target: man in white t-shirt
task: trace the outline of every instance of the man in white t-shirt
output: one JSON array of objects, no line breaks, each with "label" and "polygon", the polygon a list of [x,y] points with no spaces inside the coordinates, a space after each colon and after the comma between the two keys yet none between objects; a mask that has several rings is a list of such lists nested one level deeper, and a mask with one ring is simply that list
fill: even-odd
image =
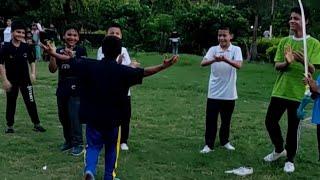
[{"label": "man in white t-shirt", "polygon": [[[127,98],[126,106],[123,112],[125,117],[122,121],[121,126],[121,135],[120,146],[121,150],[129,150],[128,143],[127,143],[129,135],[129,130],[131,115],[131,95],[130,90],[129,88],[128,95],[128,100]],[[123,65],[134,67],[138,67],[139,65],[140,64],[135,61],[131,61],[130,57],[126,48],[122,46],[121,53],[121,58],[118,57],[117,61]],[[106,36],[115,36],[121,39],[122,39],[121,25],[114,23],[108,28],[106,32]],[[105,57],[102,51],[102,47],[101,46],[98,50],[97,55],[97,60],[101,60]]]},{"label": "man in white t-shirt", "polygon": [[3,33],[3,37],[4,43],[10,43],[12,37],[11,32],[11,23],[12,23],[11,19],[7,19],[6,23],[7,25],[7,26],[4,31]]},{"label": "man in white t-shirt", "polygon": [[237,76],[236,71],[241,68],[243,59],[242,54],[240,47],[231,44],[231,40],[233,36],[230,31],[229,27],[221,27],[218,31],[218,37],[219,45],[211,47],[201,62],[201,66],[211,66],[211,72],[209,82],[208,90],[208,94],[206,114],[206,121],[205,144],[204,148],[199,153],[208,153],[213,150],[214,146],[215,139],[217,131],[217,124],[218,116],[220,113],[221,121],[221,125],[219,134],[220,142],[221,146],[222,146],[229,150],[235,150],[235,148],[230,144],[229,139],[231,118],[235,105],[235,101],[238,97],[237,95],[236,82]]}]

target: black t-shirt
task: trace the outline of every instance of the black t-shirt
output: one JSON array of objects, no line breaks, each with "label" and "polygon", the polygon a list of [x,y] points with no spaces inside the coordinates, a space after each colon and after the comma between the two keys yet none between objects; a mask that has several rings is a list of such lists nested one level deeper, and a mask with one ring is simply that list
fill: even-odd
[{"label": "black t-shirt", "polygon": [[[59,79],[58,86],[56,93],[57,96],[79,96],[80,92],[80,81],[78,77],[76,75],[74,71],[70,66],[70,61],[66,61],[56,60],[59,72],[58,79]],[[75,55],[76,58],[86,57],[87,55],[86,49],[82,47],[77,46],[72,50],[76,52]],[[65,47],[61,47],[56,50],[57,53],[61,54],[65,53],[64,52]]]},{"label": "black t-shirt", "polygon": [[133,68],[118,64],[115,60],[105,60],[99,61],[82,58],[79,59],[74,59],[70,61],[71,68],[74,68],[75,72],[80,78],[81,85],[80,102],[80,120],[90,125],[99,130],[102,130],[114,127],[119,126],[124,114],[123,111],[127,97],[128,90],[132,85],[141,84],[144,76],[144,70],[140,68]]},{"label": "black t-shirt", "polygon": [[3,45],[3,46],[0,50],[0,64],[4,64],[5,66],[6,71],[6,75],[8,79],[11,83],[25,83],[30,82],[29,70],[29,66],[28,63],[32,64],[31,63],[35,62],[35,58],[34,55],[33,50],[29,45],[25,43],[21,43],[19,47],[15,47],[12,43],[13,42]]}]

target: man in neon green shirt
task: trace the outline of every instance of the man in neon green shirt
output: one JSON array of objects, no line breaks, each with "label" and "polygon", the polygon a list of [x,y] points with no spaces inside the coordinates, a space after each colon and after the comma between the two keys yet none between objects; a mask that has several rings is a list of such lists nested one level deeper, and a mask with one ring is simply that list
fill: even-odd
[{"label": "man in neon green shirt", "polygon": [[[305,87],[301,82],[303,77],[304,69],[304,60],[302,52],[303,48],[303,41],[302,22],[301,11],[299,7],[291,8],[291,13],[289,23],[290,29],[295,34],[292,36],[283,38],[279,43],[275,58],[275,67],[278,72],[278,74],[272,93],[271,98],[266,117],[265,124],[272,142],[275,148],[273,152],[264,157],[264,161],[271,162],[283,157],[287,156],[286,162],[283,170],[288,173],[294,172],[295,168],[293,162],[296,154],[298,143],[298,129],[300,121],[297,115],[297,109],[304,95]],[[308,67],[309,72],[312,73],[315,71],[313,64],[320,64],[320,45],[319,41],[307,35],[307,47],[308,49],[307,58],[309,62]],[[281,134],[281,130],[279,124],[281,117],[285,111],[287,111],[288,119],[288,126],[285,149],[283,146],[284,141]],[[308,23],[309,11],[305,10],[306,25]]]}]

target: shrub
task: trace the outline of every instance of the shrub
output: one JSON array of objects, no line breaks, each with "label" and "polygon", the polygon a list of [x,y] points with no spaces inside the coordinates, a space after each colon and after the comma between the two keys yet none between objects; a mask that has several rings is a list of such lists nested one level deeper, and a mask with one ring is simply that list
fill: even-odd
[{"label": "shrub", "polygon": [[257,45],[258,59],[261,61],[265,61],[272,62],[277,48],[278,43],[279,43],[281,38],[273,38],[271,39],[263,38],[259,40],[258,39]]}]

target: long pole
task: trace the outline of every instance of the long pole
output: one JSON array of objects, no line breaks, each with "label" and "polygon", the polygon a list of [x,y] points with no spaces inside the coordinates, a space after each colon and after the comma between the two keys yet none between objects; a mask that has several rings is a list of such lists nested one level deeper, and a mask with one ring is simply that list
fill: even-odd
[{"label": "long pole", "polygon": [[299,5],[301,10],[302,22],[303,40],[303,44],[304,56],[304,61],[305,73],[305,77],[308,77],[308,66],[307,53],[307,49],[306,34],[306,26],[305,17],[304,10],[301,0],[297,0],[299,1]]}]

